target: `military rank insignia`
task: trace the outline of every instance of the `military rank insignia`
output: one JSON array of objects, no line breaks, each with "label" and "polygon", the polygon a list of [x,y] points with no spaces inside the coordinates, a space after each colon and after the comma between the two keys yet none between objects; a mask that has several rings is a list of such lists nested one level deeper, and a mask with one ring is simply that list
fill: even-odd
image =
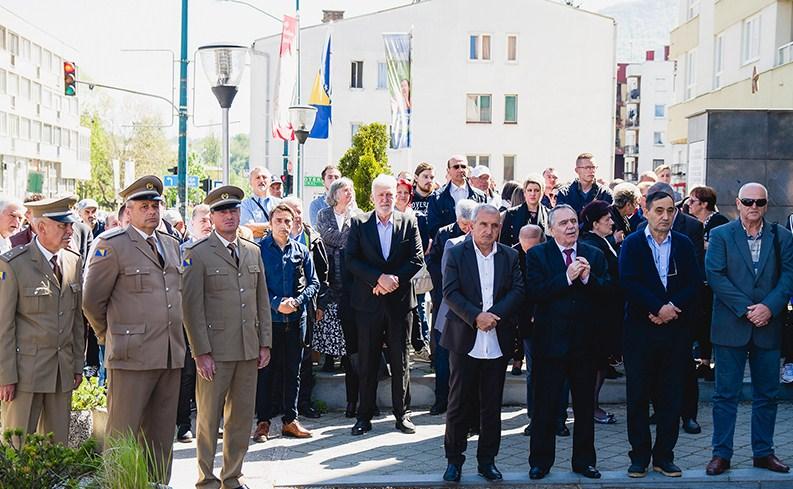
[{"label": "military rank insignia", "polygon": [[184,267],[191,266],[192,264],[192,260],[191,258],[187,258],[183,260],[182,265]]},{"label": "military rank insignia", "polygon": [[100,257],[104,257],[108,255],[109,253],[109,249],[105,248],[97,248],[95,252],[95,256]]}]

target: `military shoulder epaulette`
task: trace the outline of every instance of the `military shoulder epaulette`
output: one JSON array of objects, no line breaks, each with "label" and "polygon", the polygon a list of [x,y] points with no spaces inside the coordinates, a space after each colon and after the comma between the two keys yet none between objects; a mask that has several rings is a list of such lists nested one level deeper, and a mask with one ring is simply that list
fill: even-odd
[{"label": "military shoulder epaulette", "polygon": [[126,233],[127,229],[128,228],[118,227],[106,231],[100,234],[97,238],[106,240],[111,239]]},{"label": "military shoulder epaulette", "polygon": [[192,241],[185,243],[184,244],[184,248],[187,249],[191,249],[202,243],[206,242],[208,238],[209,237],[205,237],[195,241],[190,240]]},{"label": "military shoulder epaulette", "polygon": [[11,250],[10,250],[0,255],[0,259],[2,259],[7,262],[9,262],[17,257],[22,255],[27,251],[28,247],[23,245],[12,248]]},{"label": "military shoulder epaulette", "polygon": [[82,257],[82,255],[76,251],[68,247],[64,248],[64,250],[70,252],[79,257]]},{"label": "military shoulder epaulette", "polygon": [[157,230],[156,232],[157,232],[159,236],[167,236],[173,239],[179,243],[180,243],[180,239],[166,232],[161,231]]},{"label": "military shoulder epaulette", "polygon": [[257,246],[255,247],[259,247],[261,246],[257,243],[251,240],[245,239],[247,238],[239,237],[240,240],[251,244]]}]

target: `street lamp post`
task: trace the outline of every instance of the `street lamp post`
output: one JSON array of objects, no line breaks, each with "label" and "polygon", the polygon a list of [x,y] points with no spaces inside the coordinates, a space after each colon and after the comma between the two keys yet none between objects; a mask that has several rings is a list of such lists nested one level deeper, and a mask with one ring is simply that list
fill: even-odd
[{"label": "street lamp post", "polygon": [[238,91],[238,86],[244,71],[248,48],[240,45],[222,44],[216,44],[199,47],[198,51],[201,58],[202,66],[222,110],[222,136],[221,147],[223,171],[223,184],[227,186],[230,182],[229,167],[229,121],[228,116],[229,110]]},{"label": "street lamp post", "polygon": [[294,187],[298,198],[302,197],[304,162],[304,151],[303,146],[308,137],[316,119],[317,108],[310,105],[293,105],[288,108],[291,124],[298,142],[297,153],[297,166]]}]

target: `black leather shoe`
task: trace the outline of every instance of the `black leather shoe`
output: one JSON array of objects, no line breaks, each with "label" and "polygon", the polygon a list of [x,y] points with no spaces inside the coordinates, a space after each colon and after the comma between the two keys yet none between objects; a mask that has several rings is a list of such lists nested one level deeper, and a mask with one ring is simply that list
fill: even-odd
[{"label": "black leather shoe", "polygon": [[479,428],[469,428],[467,435],[467,438],[471,438],[475,436],[479,436],[480,435],[480,431]]},{"label": "black leather shoe", "polygon": [[531,436],[532,425],[531,421],[524,429],[523,431],[523,435],[526,436]]},{"label": "black leather shoe", "polygon": [[347,403],[345,411],[345,417],[348,418],[355,418],[357,414],[357,408],[356,403]]},{"label": "black leather shoe", "polygon": [[303,417],[312,419],[316,419],[321,417],[321,415],[314,407],[309,405],[310,406],[304,406],[298,409],[299,414]]},{"label": "black leather shoe", "polygon": [[558,428],[556,432],[556,436],[561,437],[566,437],[570,436],[570,432],[568,428],[566,426],[562,426]]},{"label": "black leather shoe", "polygon": [[415,426],[407,415],[401,419],[398,419],[395,424],[395,428],[403,433],[408,434],[414,434],[416,430],[415,431]]},{"label": "black leather shoe", "polygon": [[429,412],[429,414],[435,416],[435,415],[439,415],[445,413],[447,409],[447,404],[443,403],[435,403],[431,408]]},{"label": "black leather shoe", "polygon": [[372,429],[371,421],[362,420],[358,420],[353,427],[351,431],[351,435],[355,436],[362,435]]},{"label": "black leather shoe", "polygon": [[503,479],[501,472],[496,468],[495,464],[491,462],[492,463],[487,463],[478,465],[478,474],[484,478],[490,481]]},{"label": "black leather shoe", "polygon": [[593,466],[588,466],[581,468],[573,469],[573,472],[578,474],[584,477],[592,479],[597,479],[601,478],[601,473]]},{"label": "black leather shoe", "polygon": [[686,433],[691,434],[700,434],[702,430],[700,426],[695,419],[684,419],[682,425],[683,429]]},{"label": "black leather shoe", "polygon": [[665,476],[670,477],[682,477],[682,470],[672,462],[657,463],[653,462],[653,470],[660,473]]},{"label": "black leather shoe", "polygon": [[443,476],[443,480],[449,482],[459,482],[461,478],[462,467],[463,466],[449,463]]},{"label": "black leather shoe", "polygon": [[646,477],[647,473],[647,467],[638,463],[632,463],[628,469],[628,476],[631,478],[641,478]]},{"label": "black leather shoe", "polygon": [[529,472],[529,476],[531,480],[538,480],[543,478],[549,473],[549,469],[543,469],[539,467],[532,467]]}]

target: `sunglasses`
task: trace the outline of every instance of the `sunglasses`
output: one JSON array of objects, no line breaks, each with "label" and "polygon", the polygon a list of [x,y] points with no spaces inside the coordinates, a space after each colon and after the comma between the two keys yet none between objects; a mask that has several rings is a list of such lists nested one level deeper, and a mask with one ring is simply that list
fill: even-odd
[{"label": "sunglasses", "polygon": [[769,200],[765,199],[757,199],[743,198],[741,199],[740,200],[741,204],[746,207],[751,207],[755,204],[759,207],[761,208],[766,206]]},{"label": "sunglasses", "polygon": [[451,166],[452,169],[467,169],[467,165],[465,164],[456,164]]}]

